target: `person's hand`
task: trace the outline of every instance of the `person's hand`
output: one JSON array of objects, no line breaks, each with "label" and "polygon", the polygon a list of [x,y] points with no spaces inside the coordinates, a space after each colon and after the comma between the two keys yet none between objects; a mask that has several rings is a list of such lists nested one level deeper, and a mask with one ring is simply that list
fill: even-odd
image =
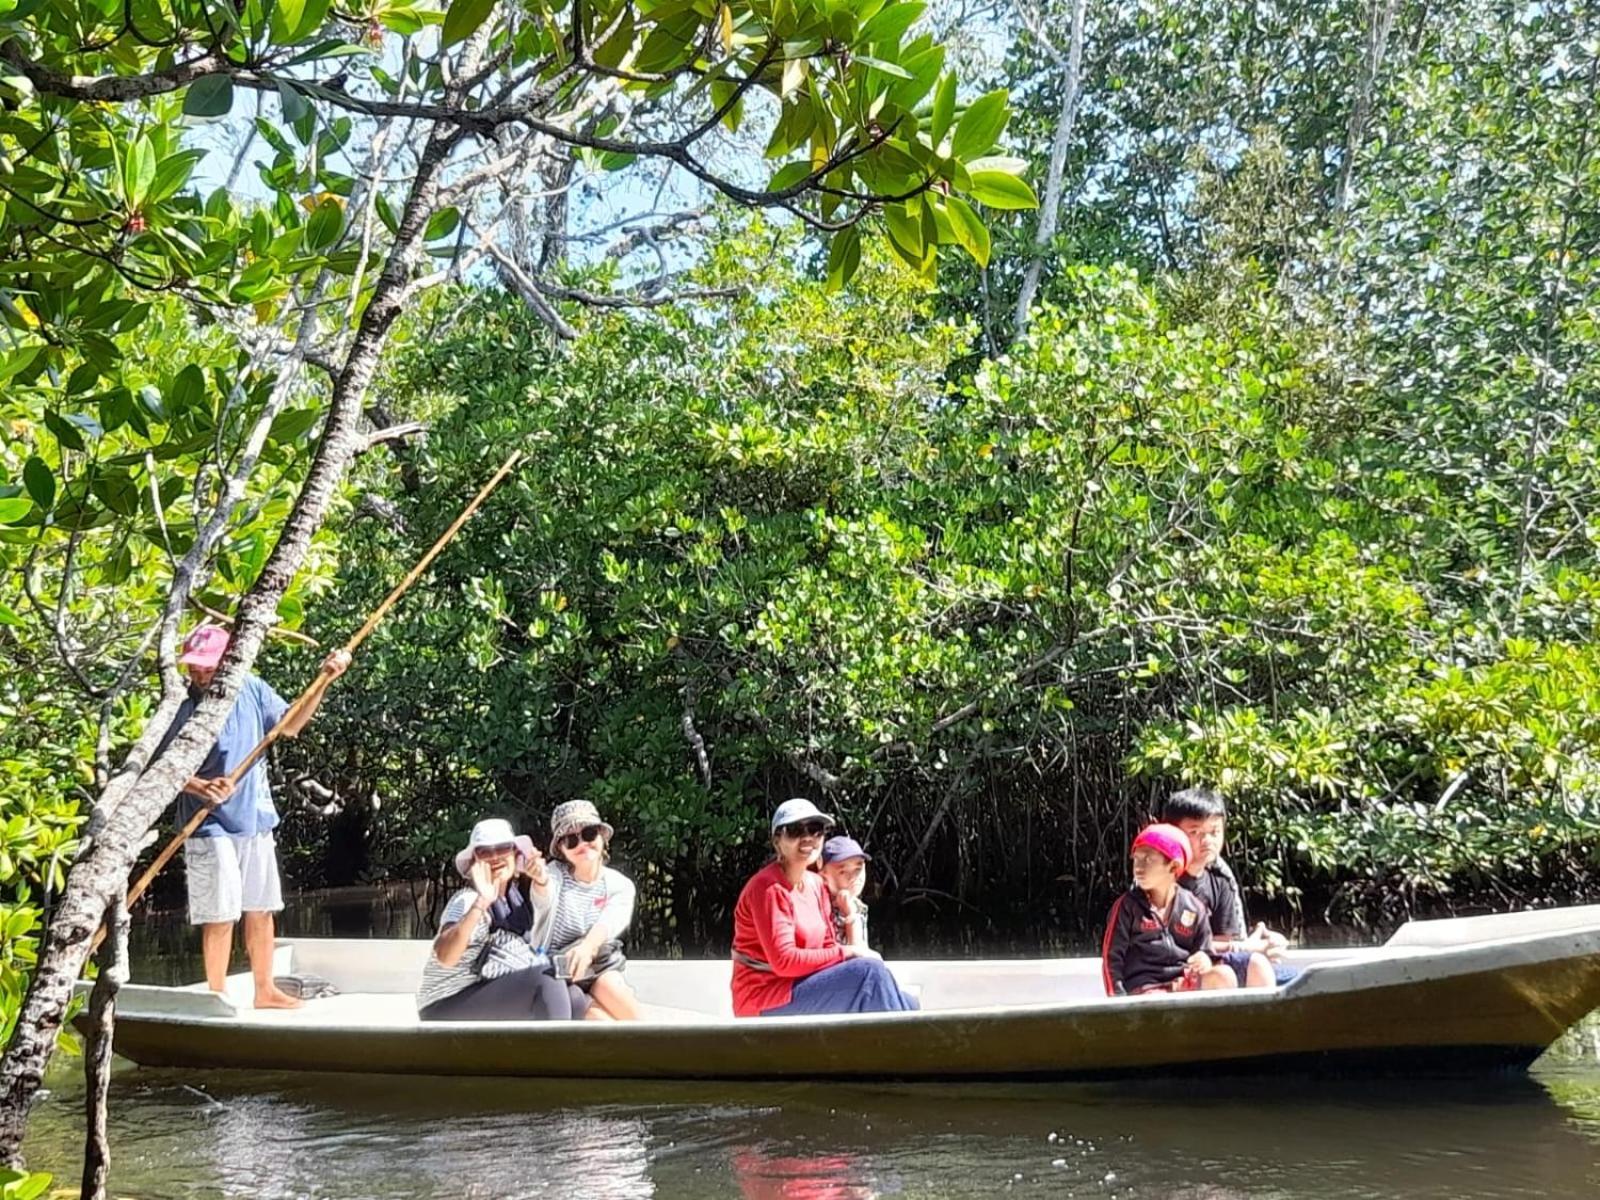
[{"label": "person's hand", "polygon": [[538,849],[534,848],[531,853],[523,862],[521,867],[522,873],[526,875],[535,886],[542,888],[548,883],[548,870],[543,856]]},{"label": "person's hand", "polygon": [[210,777],[191,776],[184,786],[183,791],[199,798],[209,808],[215,808],[226,802],[233,792],[235,787],[226,776]]},{"label": "person's hand", "polygon": [[349,652],[343,649],[338,649],[328,655],[322,665],[321,670],[332,679],[336,679],[348,669],[352,661],[352,657]]},{"label": "person's hand", "polygon": [[847,919],[855,916],[858,911],[858,903],[853,894],[848,891],[840,891],[834,895],[835,902],[841,915]]},{"label": "person's hand", "polygon": [[1204,951],[1196,951],[1186,962],[1184,970],[1185,978],[1194,981],[1211,968],[1213,964],[1211,959]]},{"label": "person's hand", "polygon": [[567,973],[570,980],[580,980],[586,976],[597,952],[597,947],[588,936],[571,947],[567,954]]},{"label": "person's hand", "polygon": [[498,890],[494,883],[491,865],[485,860],[475,859],[469,871],[469,881],[481,899],[487,903],[493,903],[498,897]]},{"label": "person's hand", "polygon": [[1274,960],[1282,957],[1288,945],[1287,938],[1282,934],[1269,929],[1264,923],[1258,923],[1250,936],[1248,950],[1261,953]]},{"label": "person's hand", "polygon": [[843,948],[846,959],[855,958],[868,958],[881,961],[882,956],[876,951],[864,946],[846,944]]}]

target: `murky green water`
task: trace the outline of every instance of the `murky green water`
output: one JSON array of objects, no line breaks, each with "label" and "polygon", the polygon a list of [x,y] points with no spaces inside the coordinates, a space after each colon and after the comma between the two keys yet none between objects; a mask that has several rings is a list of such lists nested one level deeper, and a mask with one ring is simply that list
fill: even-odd
[{"label": "murky green water", "polygon": [[[201,1197],[320,1198],[594,1198],[852,1200],[869,1197],[1085,1196],[1261,1200],[1308,1197],[1596,1197],[1600,1191],[1600,1018],[1527,1077],[1377,1083],[1321,1082],[1302,1077],[1080,1085],[637,1084],[155,1071],[119,1064],[112,1088],[113,1195],[145,1200]],[[82,1089],[75,1063],[57,1063],[49,1094],[34,1112],[27,1149],[32,1168],[53,1171],[74,1195],[81,1163]],[[363,910],[301,904],[290,911],[287,932],[328,936],[416,936],[410,916],[369,901]],[[135,978],[152,981],[192,980],[198,969],[191,936],[170,921],[143,927]]]},{"label": "murky green water", "polygon": [[[121,1070],[113,1086],[114,1194],[149,1200],[168,1197],[412,1197],[803,1198],[1046,1196],[1251,1198],[1306,1197],[1593,1197],[1600,1193],[1600,1068],[1542,1066],[1533,1077],[1373,1086],[1303,1080],[1125,1085],[750,1086],[278,1076]],[[30,1164],[77,1182],[81,1087],[67,1077],[36,1111],[29,1142]]]}]

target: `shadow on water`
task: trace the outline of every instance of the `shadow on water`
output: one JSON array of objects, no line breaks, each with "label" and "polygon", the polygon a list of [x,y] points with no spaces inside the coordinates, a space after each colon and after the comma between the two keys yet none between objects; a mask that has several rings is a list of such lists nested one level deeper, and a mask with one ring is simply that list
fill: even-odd
[{"label": "shadow on water", "polygon": [[[730,1197],[841,1200],[869,1197],[1092,1196],[1196,1196],[1209,1200],[1291,1197],[1593,1197],[1600,1188],[1600,1071],[1543,1068],[1536,1076],[1377,1085],[1303,1078],[1106,1084],[765,1085],[435,1079],[124,1070],[113,1085],[115,1193],[144,1200],[199,1196],[412,1198],[417,1197]],[[28,1145],[33,1165],[76,1179],[82,1088],[68,1075],[36,1113]]]}]

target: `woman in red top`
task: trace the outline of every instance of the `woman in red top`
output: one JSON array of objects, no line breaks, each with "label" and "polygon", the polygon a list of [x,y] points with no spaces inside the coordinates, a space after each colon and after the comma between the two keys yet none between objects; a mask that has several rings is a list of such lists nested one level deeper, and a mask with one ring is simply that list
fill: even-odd
[{"label": "woman in red top", "polygon": [[732,995],[736,1016],[902,1011],[917,1009],[917,1001],[901,991],[879,954],[864,947],[841,945],[835,938],[827,889],[815,870],[825,835],[836,822],[806,799],[792,799],[779,806],[770,824],[776,859],[756,873],[743,888],[734,913]]}]

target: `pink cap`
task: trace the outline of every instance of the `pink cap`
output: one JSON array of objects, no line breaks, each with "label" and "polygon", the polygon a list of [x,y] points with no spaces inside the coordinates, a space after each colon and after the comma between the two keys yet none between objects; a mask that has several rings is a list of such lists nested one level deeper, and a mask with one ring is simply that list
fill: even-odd
[{"label": "pink cap", "polygon": [[230,642],[230,637],[226,630],[218,626],[202,625],[194,630],[183,643],[183,651],[178,660],[180,664],[207,669],[215,668],[224,656]]},{"label": "pink cap", "polygon": [[1158,823],[1147,826],[1137,835],[1132,844],[1132,849],[1136,850],[1143,846],[1156,850],[1175,863],[1180,873],[1186,870],[1190,855],[1190,843],[1186,834],[1174,825]]}]

